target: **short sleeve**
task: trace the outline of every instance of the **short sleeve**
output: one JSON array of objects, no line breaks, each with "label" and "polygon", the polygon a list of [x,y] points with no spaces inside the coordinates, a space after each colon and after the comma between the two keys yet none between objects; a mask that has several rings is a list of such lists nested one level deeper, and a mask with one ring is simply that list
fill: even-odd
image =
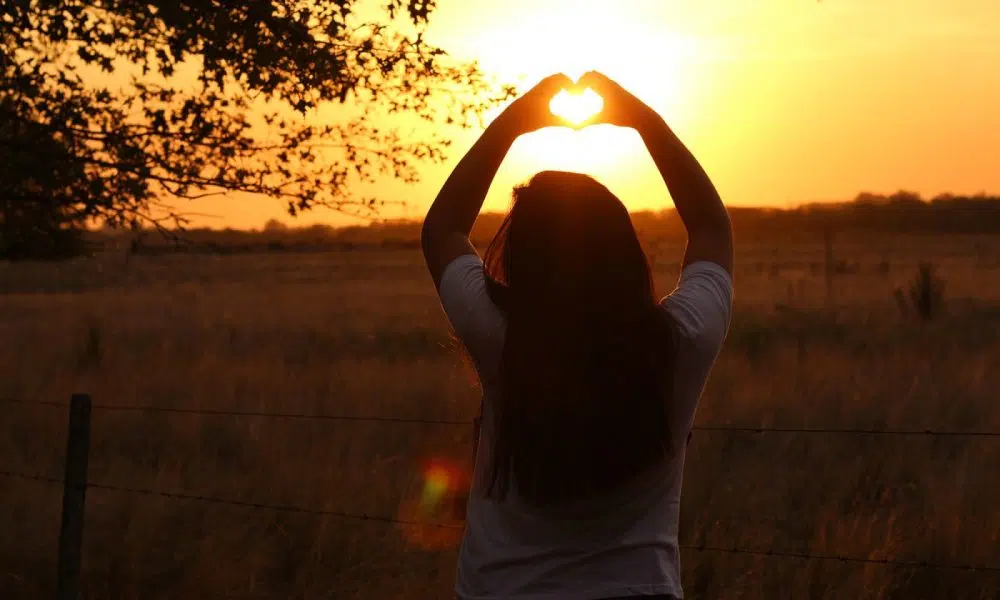
[{"label": "short sleeve", "polygon": [[480,258],[473,254],[465,254],[456,258],[446,266],[442,274],[438,290],[443,309],[457,336],[466,348],[479,370],[497,368],[502,350],[505,321],[503,314],[488,295],[483,264]]},{"label": "short sleeve", "polygon": [[733,284],[731,275],[718,264],[707,261],[699,261],[689,265],[683,270],[676,289],[662,300],[661,304],[671,316],[678,329],[674,394],[668,412],[671,423],[671,431],[678,438],[686,438],[693,424],[696,408],[712,367],[726,338],[731,320],[733,296]]},{"label": "short sleeve", "polygon": [[661,305],[671,313],[684,336],[707,354],[715,356],[721,348],[727,334],[731,319],[733,295],[733,286],[732,279],[728,272],[715,262],[700,261],[691,264],[683,270],[676,289],[661,301]]}]

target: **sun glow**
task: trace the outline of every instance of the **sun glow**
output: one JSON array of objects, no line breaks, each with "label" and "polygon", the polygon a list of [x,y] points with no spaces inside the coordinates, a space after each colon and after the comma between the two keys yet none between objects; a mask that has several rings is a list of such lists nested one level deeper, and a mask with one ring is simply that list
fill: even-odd
[{"label": "sun glow", "polygon": [[[561,71],[576,81],[587,71],[598,70],[613,78],[676,126],[685,120],[688,106],[697,101],[691,88],[701,82],[694,72],[699,48],[696,38],[673,35],[660,23],[649,23],[624,11],[608,12],[605,3],[561,1],[557,0],[531,12],[530,17],[521,16],[508,20],[496,19],[465,46],[480,59],[483,67],[503,80],[517,82],[519,91],[525,91],[547,75]],[[520,139],[511,153],[505,172],[516,181],[544,169],[561,169],[587,172],[601,178],[619,178],[626,165],[646,160],[644,148],[634,132],[611,126],[593,126],[575,131],[555,128],[543,130]],[[582,123],[602,109],[605,100],[592,90],[560,93],[550,104],[550,110],[574,124]],[[488,119],[494,118],[502,109],[497,109]]]},{"label": "sun glow", "polygon": [[562,91],[550,102],[550,111],[575,125],[579,125],[598,114],[602,110],[604,103],[603,98],[591,89],[587,88],[581,92]]}]

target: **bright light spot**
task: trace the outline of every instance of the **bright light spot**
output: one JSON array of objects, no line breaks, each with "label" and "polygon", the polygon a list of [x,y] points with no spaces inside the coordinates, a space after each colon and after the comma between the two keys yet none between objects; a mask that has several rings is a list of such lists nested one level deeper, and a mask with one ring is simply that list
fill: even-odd
[{"label": "bright light spot", "polygon": [[587,88],[581,93],[573,93],[564,90],[555,96],[550,103],[550,109],[552,113],[565,119],[576,126],[597,115],[602,109],[604,104],[603,98],[591,89]]},{"label": "bright light spot", "polygon": [[[723,120],[712,113],[734,110],[732,102],[713,93],[731,74],[719,70],[732,62],[720,63],[720,41],[706,36],[713,32],[684,26],[684,19],[666,22],[661,15],[680,9],[680,4],[665,11],[662,2],[621,2],[610,11],[605,0],[548,0],[544,2],[515,1],[526,10],[487,10],[488,17],[477,25],[475,36],[456,26],[445,46],[460,56],[478,59],[483,69],[503,81],[514,83],[522,94],[550,74],[562,72],[575,81],[590,70],[603,72],[656,111],[688,141],[699,142],[693,132],[700,132],[703,144],[712,123]],[[595,125],[576,130],[552,126],[520,138],[503,164],[488,201],[488,210],[505,211],[510,203],[509,187],[522,183],[540,170],[553,169],[589,173],[616,191],[631,209],[660,207],[664,194],[662,180],[639,135],[632,129],[607,125]],[[585,104],[606,99],[572,98],[567,93],[551,103],[549,109],[570,121],[583,121],[598,108],[568,108],[564,111],[560,103]],[[732,134],[714,129],[709,147],[726,147],[718,139]],[[483,115],[485,124],[497,117],[506,106],[499,106]],[[474,130],[462,137],[462,147],[476,139]],[[697,19],[710,18],[700,9],[690,9]]]},{"label": "bright light spot", "polygon": [[[553,0],[532,6],[530,19],[516,12],[485,24],[477,35],[461,38],[466,54],[481,59],[482,66],[502,80],[515,82],[522,93],[550,74],[562,72],[575,81],[587,71],[601,71],[657,111],[675,128],[684,130],[712,78],[706,76],[702,38],[672,30],[669,26],[649,20],[627,9],[610,11],[596,0]],[[560,169],[587,173],[614,181],[639,163],[650,180],[658,183],[658,175],[649,161],[641,140],[630,130],[608,126],[594,126],[575,131],[547,128],[521,140],[505,165],[503,174],[518,184],[542,169]],[[560,93],[550,104],[550,110],[572,124],[583,123],[602,108],[605,101],[593,90],[580,94]],[[502,111],[502,106],[486,115],[487,123]]]},{"label": "bright light spot", "polygon": [[470,481],[467,468],[460,464],[442,457],[433,457],[415,474],[414,485],[405,495],[398,511],[399,529],[407,543],[417,548],[428,550],[438,550],[456,547],[461,539],[466,497],[469,491]]},{"label": "bright light spot", "polygon": [[426,509],[432,509],[441,501],[443,497],[449,490],[452,478],[450,472],[445,468],[438,466],[432,466],[425,474],[425,480],[421,504]]}]

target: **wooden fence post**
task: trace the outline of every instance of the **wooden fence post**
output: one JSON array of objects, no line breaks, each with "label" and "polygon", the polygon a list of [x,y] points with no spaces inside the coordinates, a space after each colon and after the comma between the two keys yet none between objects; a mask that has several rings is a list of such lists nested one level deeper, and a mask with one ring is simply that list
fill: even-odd
[{"label": "wooden fence post", "polygon": [[82,558],[82,544],[91,424],[91,397],[86,394],[74,394],[71,399],[67,446],[65,460],[63,500],[58,555],[57,588],[57,600],[78,600],[80,592],[80,574]]}]

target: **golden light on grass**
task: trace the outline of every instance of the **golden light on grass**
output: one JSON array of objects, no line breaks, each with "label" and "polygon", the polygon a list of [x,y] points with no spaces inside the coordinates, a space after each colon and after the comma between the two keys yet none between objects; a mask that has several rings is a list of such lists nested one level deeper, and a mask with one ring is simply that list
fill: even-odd
[{"label": "golden light on grass", "polygon": [[[419,225],[344,231],[357,246],[350,252],[200,255],[136,256],[126,266],[110,249],[85,261],[10,263],[0,269],[0,328],[14,344],[0,344],[0,397],[62,401],[83,388],[103,403],[312,414],[325,412],[470,420],[478,414],[482,391],[451,336],[416,243],[387,247],[384,240],[418,241]],[[256,597],[453,599],[455,548],[460,544],[473,445],[473,426],[431,427],[412,424],[177,416],[128,412],[100,416],[100,446],[92,449],[92,463],[126,485],[408,521],[395,527],[376,521],[106,493],[88,506],[86,559],[97,571],[117,569],[93,596],[163,598],[230,597],[241,591]],[[808,418],[818,426],[962,429],[974,417],[980,430],[1000,430],[995,368],[1000,342],[990,308],[1000,304],[1000,276],[973,251],[976,243],[991,257],[1000,253],[1000,239],[977,236],[900,236],[888,241],[894,277],[912,272],[924,257],[947,257],[949,297],[964,298],[933,327],[915,327],[896,314],[889,281],[874,268],[885,256],[862,232],[843,231],[837,238],[837,258],[862,267],[836,278],[838,313],[828,313],[824,276],[810,270],[810,257],[823,255],[823,240],[750,230],[737,237],[737,318],[697,411],[701,423],[786,423],[802,413],[802,395],[814,395]],[[1000,445],[954,440],[952,447],[913,440],[834,435],[770,436],[733,453],[730,444],[741,437],[694,435],[682,502],[705,518],[692,519],[687,535],[743,548],[780,548],[768,523],[720,531],[715,522],[764,514],[788,514],[788,545],[807,548],[820,543],[831,554],[877,553],[881,556],[948,557],[965,564],[996,564],[996,538],[981,532],[1000,530],[1000,513],[989,499],[1000,491]],[[790,590],[786,597],[866,597],[885,589],[884,596],[991,598],[991,581],[966,573],[939,582],[896,569],[875,569],[855,578],[835,578],[836,573],[778,566],[750,571],[714,552],[690,555],[715,573],[706,597],[743,589],[748,600],[768,598],[767,590]],[[0,477],[0,565],[0,598],[37,598],[49,580],[50,546],[59,525],[50,517],[58,497],[50,488]],[[0,465],[19,473],[58,472],[64,415],[48,406],[11,405],[0,420]],[[682,239],[669,218],[632,215],[643,243],[678,251],[654,263],[657,289],[666,294],[677,281]],[[79,360],[96,319],[105,351],[99,364],[81,372]],[[577,132],[553,129],[551,140],[573,147],[612,128],[597,126]],[[219,231],[203,240],[225,247],[267,241]],[[283,242],[311,243],[313,233],[288,233]],[[921,488],[886,499],[880,490],[905,490],[915,480]],[[732,490],[719,486],[716,465],[723,465]],[[926,526],[948,533],[925,540]],[[779,477],[781,486],[760,486],[758,482]],[[160,281],[172,282],[173,292],[164,295]],[[927,595],[916,584],[938,586]],[[782,302],[796,310],[774,310]]]},{"label": "golden light on grass", "polygon": [[562,91],[554,97],[550,103],[550,109],[552,113],[564,119],[574,125],[581,125],[601,112],[604,105],[604,99],[588,87],[581,92]]}]

